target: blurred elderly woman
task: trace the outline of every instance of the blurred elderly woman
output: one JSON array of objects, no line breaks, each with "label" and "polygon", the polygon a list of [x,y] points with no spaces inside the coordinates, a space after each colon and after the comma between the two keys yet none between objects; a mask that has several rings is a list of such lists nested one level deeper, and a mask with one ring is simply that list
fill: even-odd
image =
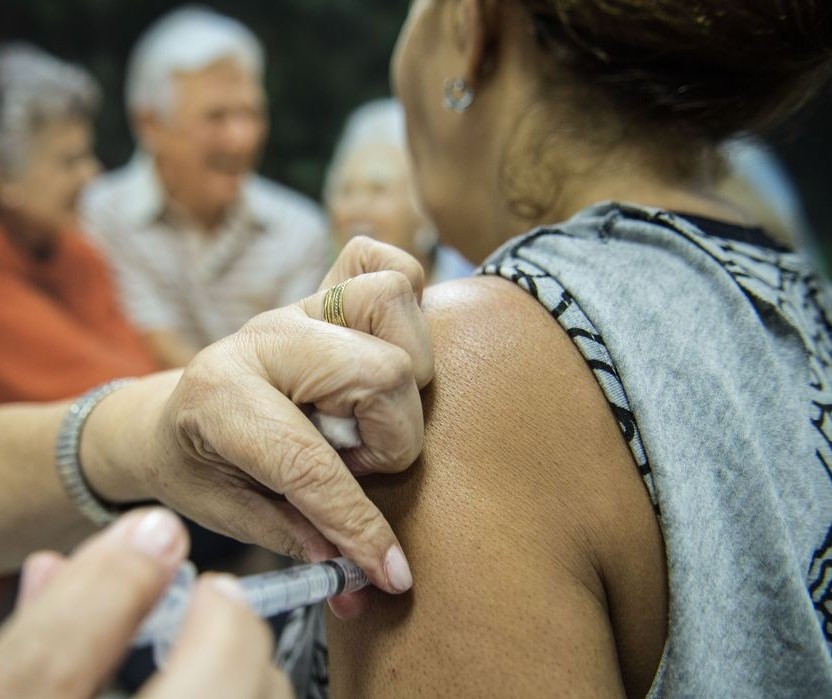
[{"label": "blurred elderly woman", "polygon": [[104,260],[77,231],[77,208],[80,192],[99,168],[92,151],[92,116],[99,101],[99,89],[85,71],[62,62],[32,46],[16,43],[0,48],[0,299],[0,402],[59,399],[75,395],[95,385],[120,376],[146,374],[156,368],[149,353],[123,315]]},{"label": "blurred elderly woman", "polygon": [[401,248],[417,258],[424,267],[428,283],[436,283],[465,276],[472,271],[472,265],[453,249],[439,244],[436,230],[423,212],[417,200],[406,141],[404,112],[395,99],[380,99],[368,103],[355,110],[349,117],[336,149],[326,177],[324,194],[333,233],[341,246],[357,235],[366,235]]}]

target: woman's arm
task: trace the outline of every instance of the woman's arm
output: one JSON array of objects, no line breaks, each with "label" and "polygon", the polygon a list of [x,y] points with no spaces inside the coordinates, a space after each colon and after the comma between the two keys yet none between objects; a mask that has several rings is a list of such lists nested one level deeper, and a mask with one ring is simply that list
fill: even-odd
[{"label": "woman's arm", "polygon": [[664,643],[666,598],[662,540],[646,490],[600,388],[576,348],[547,312],[519,288],[502,279],[476,278],[428,290],[424,307],[433,327],[437,375],[426,395],[426,443],[420,462],[407,472],[389,479],[373,479],[368,491],[393,525],[409,555],[414,575],[413,592],[396,599],[375,595],[370,612],[355,622],[330,624],[331,686],[336,697],[419,696],[604,696],[646,693]]},{"label": "woman's arm", "polygon": [[[364,271],[386,267],[403,270],[364,274],[352,279],[343,296],[346,328],[323,322],[323,291],[293,306],[257,316],[240,331],[200,353],[185,370],[148,377],[106,396],[91,413],[81,434],[80,459],[87,480],[99,497],[116,504],[154,499],[208,527],[234,537],[301,558],[318,559],[344,553],[363,567],[374,583],[390,592],[407,590],[411,582],[407,564],[392,530],[350,472],[395,472],[410,466],[422,446],[422,411],[418,390],[432,378],[433,367],[427,326],[418,305],[423,273],[411,258],[389,247],[363,240],[347,247],[326,283]],[[54,471],[54,437],[67,406],[4,406],[0,412],[0,561],[5,569],[18,566],[26,552],[42,547],[65,548],[89,531],[66,500]],[[328,414],[356,419],[362,445],[338,454],[307,419],[304,409],[313,406]]]},{"label": "woman's arm", "polygon": [[0,573],[16,571],[27,554],[46,545],[65,552],[96,529],[78,513],[64,493],[54,465],[55,438],[69,403],[46,405],[13,404],[0,407],[0,520]]}]

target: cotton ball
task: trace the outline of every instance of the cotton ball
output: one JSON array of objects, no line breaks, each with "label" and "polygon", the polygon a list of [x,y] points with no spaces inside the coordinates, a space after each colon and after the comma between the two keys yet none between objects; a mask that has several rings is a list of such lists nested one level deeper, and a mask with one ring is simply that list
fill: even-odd
[{"label": "cotton ball", "polygon": [[315,410],[310,416],[312,422],[333,448],[338,449],[359,448],[362,444],[356,419],[352,417],[339,417],[326,414]]}]

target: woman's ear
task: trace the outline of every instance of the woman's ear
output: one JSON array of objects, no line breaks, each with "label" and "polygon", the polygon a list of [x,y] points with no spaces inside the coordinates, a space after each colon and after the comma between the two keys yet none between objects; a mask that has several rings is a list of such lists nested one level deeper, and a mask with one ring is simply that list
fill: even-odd
[{"label": "woman's ear", "polygon": [[473,88],[477,88],[482,77],[486,76],[493,70],[499,29],[499,16],[503,0],[457,0],[453,15],[453,36],[458,49],[463,54],[464,68],[464,78]]}]

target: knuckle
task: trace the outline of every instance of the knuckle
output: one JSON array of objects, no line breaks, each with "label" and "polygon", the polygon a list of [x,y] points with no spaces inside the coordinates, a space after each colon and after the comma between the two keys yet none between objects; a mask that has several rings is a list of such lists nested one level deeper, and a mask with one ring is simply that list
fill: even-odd
[{"label": "knuckle", "polygon": [[353,253],[360,253],[363,260],[363,271],[368,272],[387,270],[398,270],[405,278],[420,284],[424,279],[424,270],[417,260],[411,255],[398,247],[366,236],[357,236],[351,241],[355,247]]},{"label": "knuckle", "polygon": [[378,243],[367,235],[357,235],[349,240],[343,249],[343,254],[356,255],[360,255],[366,251],[372,250]]},{"label": "knuckle", "polygon": [[388,303],[403,300],[408,301],[414,298],[414,296],[411,284],[407,276],[401,272],[396,270],[384,270],[376,273],[375,277],[386,294]]},{"label": "knuckle", "polygon": [[[374,266],[372,262],[375,248],[379,245],[378,242],[367,236],[363,235],[359,235],[350,239],[343,248],[336,262],[336,266],[340,266],[347,276],[351,276],[372,270]],[[334,281],[343,281],[340,278]]]},{"label": "knuckle", "polygon": [[420,429],[419,433],[413,434],[410,440],[405,439],[400,442],[400,449],[398,450],[389,457],[389,467],[391,472],[399,472],[408,469],[418,458],[423,446],[423,434]]},{"label": "knuckle", "polygon": [[414,371],[417,385],[420,389],[426,387],[433,379],[435,372],[435,360],[431,350],[428,346],[428,349],[417,357],[416,367]]},{"label": "knuckle", "polygon": [[380,456],[376,458],[377,469],[387,473],[398,473],[407,469],[415,462],[421,450],[421,439],[411,439],[413,440],[402,439],[385,450]]},{"label": "knuckle", "polygon": [[365,441],[366,451],[360,454],[361,459],[355,472],[360,475],[369,472],[397,473],[410,467],[418,458],[424,444],[424,420],[419,407],[409,409],[407,405],[392,405],[387,401],[379,403],[372,409],[376,422],[371,439]]},{"label": "knuckle", "polygon": [[377,510],[368,499],[364,498],[348,507],[347,511],[342,516],[342,523],[343,532],[359,538],[363,538],[368,536],[377,529],[379,515]]},{"label": "knuckle", "polygon": [[372,356],[365,357],[363,365],[365,369],[362,378],[368,386],[376,386],[378,390],[385,392],[399,389],[414,380],[414,373],[413,362],[409,354],[401,348],[393,345],[387,345],[384,349],[373,347]]}]

